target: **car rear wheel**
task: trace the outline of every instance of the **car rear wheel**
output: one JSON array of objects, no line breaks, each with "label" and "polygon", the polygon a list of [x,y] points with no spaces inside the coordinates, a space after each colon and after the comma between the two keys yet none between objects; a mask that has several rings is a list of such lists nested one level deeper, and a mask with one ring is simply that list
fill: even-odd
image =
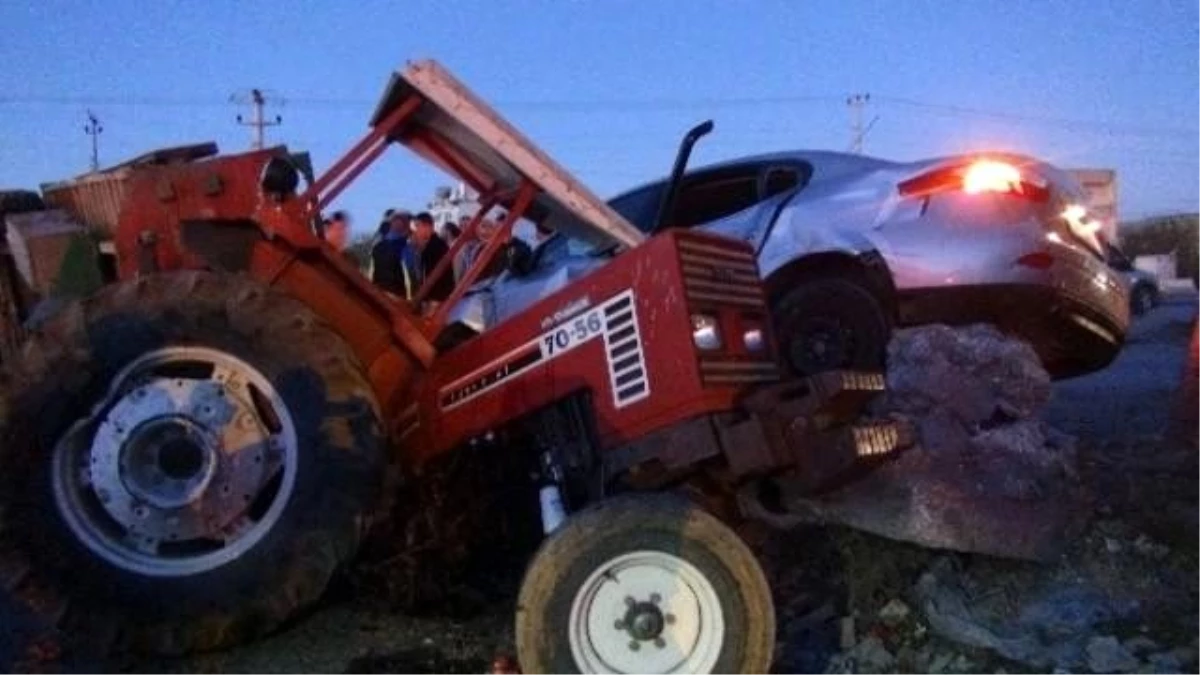
[{"label": "car rear wheel", "polygon": [[784,295],[774,306],[774,318],[780,351],[793,373],[803,376],[830,370],[846,368],[876,369],[883,367],[890,330],[890,323],[878,298],[866,287],[850,277],[829,277],[802,281]]},{"label": "car rear wheel", "polygon": [[540,549],[526,572],[518,601],[516,632],[518,658],[523,672],[694,673],[725,672],[766,672],[771,664],[775,631],[774,611],[770,591],[758,561],[736,534],[709,513],[682,499],[664,495],[628,495],[607,500],[571,517]]},{"label": "car rear wheel", "polygon": [[302,304],[245,278],[186,272],[114,285],[52,317],[26,348],[21,360],[5,382],[0,445],[0,544],[0,585],[12,589],[68,635],[105,635],[137,650],[171,653],[217,648],[267,632],[319,597],[336,569],[353,554],[376,502],[383,470],[382,435],[372,392],[346,343]]}]

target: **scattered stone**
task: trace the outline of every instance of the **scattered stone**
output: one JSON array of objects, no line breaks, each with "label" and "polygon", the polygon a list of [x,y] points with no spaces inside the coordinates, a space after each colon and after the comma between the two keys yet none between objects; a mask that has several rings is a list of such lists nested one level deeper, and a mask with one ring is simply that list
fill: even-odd
[{"label": "scattered stone", "polygon": [[1097,673],[1125,673],[1137,670],[1140,664],[1137,658],[1126,649],[1115,637],[1109,636],[1093,637],[1088,643],[1086,649],[1089,669]]},{"label": "scattered stone", "polygon": [[1170,551],[1167,546],[1157,543],[1147,536],[1143,534],[1137,537],[1133,544],[1134,550],[1142,555],[1156,560],[1160,560],[1168,555]]},{"label": "scattered stone", "polygon": [[947,652],[936,654],[930,661],[929,670],[930,673],[939,674],[946,673],[949,666],[955,655]]},{"label": "scattered stone", "polygon": [[859,642],[847,655],[853,659],[858,671],[865,673],[882,673],[891,672],[892,668],[896,661],[895,657],[878,637],[869,636]]},{"label": "scattered stone", "polygon": [[1145,636],[1137,636],[1124,642],[1124,646],[1127,650],[1136,655],[1141,656],[1151,652],[1159,651],[1160,647],[1155,641]]},{"label": "scattered stone", "polygon": [[878,618],[886,625],[894,627],[904,622],[910,616],[911,610],[908,605],[899,599],[892,599],[878,611]]},{"label": "scattered stone", "polygon": [[833,656],[829,661],[824,672],[829,674],[848,675],[857,672],[856,665],[853,660],[847,654],[839,653]]},{"label": "scattered stone", "polygon": [[1196,646],[1185,646],[1175,648],[1170,650],[1166,653],[1178,660],[1185,667],[1194,669],[1198,661],[1198,655]]},{"label": "scattered stone", "polygon": [[970,672],[974,669],[975,665],[967,656],[960,654],[950,663],[950,672],[959,673],[966,673]]},{"label": "scattered stone", "polygon": [[1148,659],[1149,665],[1149,672],[1158,673],[1179,673],[1184,671],[1184,665],[1171,651],[1167,651],[1149,655]]},{"label": "scattered stone", "polygon": [[857,641],[855,626],[855,620],[853,616],[845,616],[840,619],[839,624],[839,646],[843,651],[847,651],[853,648]]}]

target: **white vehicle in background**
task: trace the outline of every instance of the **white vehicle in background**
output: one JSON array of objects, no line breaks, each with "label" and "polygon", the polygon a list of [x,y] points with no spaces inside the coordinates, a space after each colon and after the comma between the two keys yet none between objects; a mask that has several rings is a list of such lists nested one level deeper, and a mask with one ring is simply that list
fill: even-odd
[{"label": "white vehicle in background", "polygon": [[1115,270],[1123,275],[1129,287],[1130,303],[1130,311],[1135,315],[1139,316],[1148,312],[1158,305],[1161,299],[1161,290],[1157,276],[1147,271],[1136,268],[1133,263],[1118,246],[1109,244],[1107,248],[1107,257],[1109,265]]}]

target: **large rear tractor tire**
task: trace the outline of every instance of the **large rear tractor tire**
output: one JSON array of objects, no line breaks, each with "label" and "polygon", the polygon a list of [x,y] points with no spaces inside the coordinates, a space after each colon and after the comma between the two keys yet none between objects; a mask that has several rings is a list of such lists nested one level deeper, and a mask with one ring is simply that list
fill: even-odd
[{"label": "large rear tractor tire", "polygon": [[0,583],[69,635],[100,636],[140,651],[176,653],[217,648],[263,634],[317,599],[341,564],[354,554],[376,502],[383,474],[383,439],[374,396],[349,346],[302,303],[243,277],[183,272],[114,285],[61,311],[36,333],[3,381],[0,414]]},{"label": "large rear tractor tire", "polygon": [[784,295],[774,306],[774,321],[780,350],[786,363],[795,375],[805,376],[836,369],[879,369],[883,367],[891,326],[882,304],[871,290],[851,276],[829,276],[802,281]]},{"label": "large rear tractor tire", "polygon": [[629,495],[606,500],[571,517],[538,551],[527,571],[519,596],[516,618],[517,656],[524,673],[583,673],[766,672],[771,664],[775,633],[774,609],[768,584],[755,557],[735,533],[710,514],[682,499],[664,495]]}]

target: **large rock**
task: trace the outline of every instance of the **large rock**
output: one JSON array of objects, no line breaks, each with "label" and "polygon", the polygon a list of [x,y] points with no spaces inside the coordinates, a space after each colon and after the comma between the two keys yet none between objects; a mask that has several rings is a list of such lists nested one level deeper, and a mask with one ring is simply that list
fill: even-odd
[{"label": "large rock", "polygon": [[922,417],[935,409],[947,411],[968,428],[988,421],[998,413],[1017,418],[1034,416],[1049,401],[1051,381],[1033,349],[1026,343],[1008,337],[990,325],[979,324],[965,327],[934,325],[896,331],[888,348],[888,391],[883,408]]},{"label": "large rock", "polygon": [[878,414],[903,416],[915,423],[920,443],[859,480],[816,498],[794,493],[787,496],[790,506],[812,520],[838,523],[883,536],[931,547],[1027,559],[1056,558],[1069,536],[1078,530],[1088,509],[1077,479],[1074,440],[1049,428],[1036,417],[1049,397],[1050,379],[1031,347],[988,326],[949,327],[937,325],[898,331],[889,346],[888,391],[875,406]]}]

